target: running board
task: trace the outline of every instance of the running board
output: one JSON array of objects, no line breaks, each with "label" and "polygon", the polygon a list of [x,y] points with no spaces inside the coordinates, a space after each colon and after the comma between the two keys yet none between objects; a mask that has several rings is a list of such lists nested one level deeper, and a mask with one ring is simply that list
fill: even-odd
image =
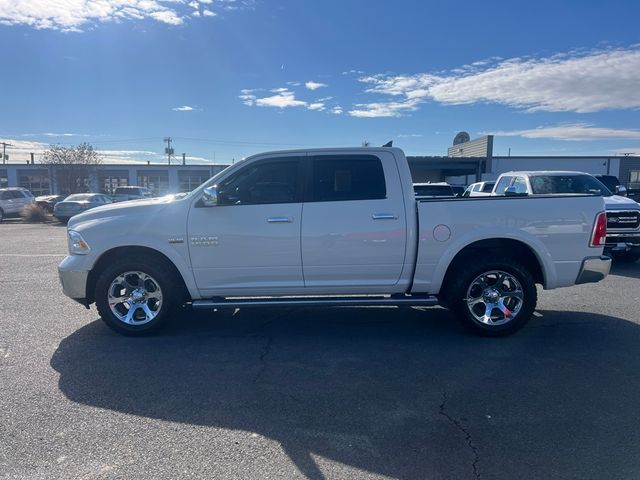
[{"label": "running board", "polygon": [[437,298],[433,296],[403,296],[353,296],[339,297],[335,296],[317,297],[247,297],[225,298],[198,300],[192,301],[192,308],[196,310],[229,307],[238,308],[280,306],[324,307],[345,306],[431,306],[439,304]]}]

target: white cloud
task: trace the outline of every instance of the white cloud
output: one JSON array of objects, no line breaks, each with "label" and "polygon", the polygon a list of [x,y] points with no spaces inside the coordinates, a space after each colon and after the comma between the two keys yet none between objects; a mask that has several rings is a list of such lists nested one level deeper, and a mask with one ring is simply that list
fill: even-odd
[{"label": "white cloud", "polygon": [[398,134],[397,137],[400,138],[416,138],[423,137],[423,135],[421,134],[417,134],[413,133],[415,134]]},{"label": "white cloud", "polygon": [[254,0],[239,0],[233,3],[221,0],[215,2],[215,9],[211,8],[214,0],[51,0],[0,0],[0,25],[24,25],[37,29],[50,29],[68,32],[78,32],[102,22],[134,20],[138,21],[148,19],[175,26],[183,25],[187,16],[200,17],[211,17],[217,15],[214,9],[230,10],[251,9],[254,4]]},{"label": "white cloud", "polygon": [[193,107],[188,105],[182,105],[184,106],[180,106],[172,108],[173,111],[179,111],[184,112],[197,110],[201,110],[201,109],[197,107]]},{"label": "white cloud", "polygon": [[0,0],[0,23],[6,25],[14,25],[21,24],[30,26],[37,29],[52,29],[66,31],[80,31],[82,27],[89,23],[122,20],[140,20],[146,18],[150,18],[160,22],[172,25],[181,25],[183,21],[175,6],[171,8],[165,5],[167,2],[160,0],[59,0],[55,1],[47,0]]},{"label": "white cloud", "polygon": [[248,92],[255,92],[256,90],[243,89],[239,97],[245,105],[252,106],[269,107],[273,107],[282,109],[290,107],[307,107],[307,102],[295,99],[295,93],[285,88],[277,88],[270,91],[277,94],[275,95],[259,98],[254,94]]},{"label": "white cloud", "polygon": [[387,117],[398,117],[407,111],[416,111],[420,102],[416,99],[407,99],[409,100],[386,102],[376,102],[365,104],[356,104],[353,109],[348,112],[349,116],[370,118]]},{"label": "white cloud", "polygon": [[158,21],[172,25],[179,25],[183,24],[183,19],[177,15],[175,11],[169,10],[163,10],[159,11],[156,11],[149,14],[150,17]]},{"label": "white cloud", "polygon": [[348,113],[353,116],[376,117],[396,117],[417,109],[422,102],[429,101],[454,105],[480,103],[495,103],[530,111],[568,111],[582,113],[613,109],[640,109],[640,47],[634,46],[624,49],[595,50],[588,52],[575,52],[543,58],[514,58],[505,60],[491,59],[481,61],[455,69],[448,73],[422,73],[392,76],[383,74],[361,77],[359,81],[368,85],[367,92],[401,98],[391,101],[380,101],[358,105]]},{"label": "white cloud", "polygon": [[334,106],[330,111],[330,113],[334,114],[339,115],[343,113],[343,108],[340,106]]},{"label": "white cloud", "polygon": [[640,130],[634,129],[621,129],[598,127],[584,123],[577,123],[575,124],[564,124],[555,126],[541,127],[530,129],[507,131],[497,131],[488,133],[498,136],[516,136],[533,139],[549,139],[573,141],[608,140],[609,139],[640,139]]},{"label": "white cloud", "polygon": [[305,83],[305,88],[306,88],[313,91],[320,88],[326,87],[328,86],[327,84],[311,81],[309,81]]},{"label": "white cloud", "polygon": [[316,110],[321,111],[325,110],[325,104],[322,102],[314,102],[316,103],[312,103],[308,104],[307,108],[310,110]]}]

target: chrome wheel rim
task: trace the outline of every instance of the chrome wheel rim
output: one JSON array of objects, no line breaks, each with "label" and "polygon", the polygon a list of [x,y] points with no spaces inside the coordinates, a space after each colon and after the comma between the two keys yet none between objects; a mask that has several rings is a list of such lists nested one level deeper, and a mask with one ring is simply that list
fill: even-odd
[{"label": "chrome wheel rim", "polygon": [[470,313],[476,321],[486,325],[495,326],[506,324],[516,317],[521,309],[524,301],[524,293],[520,282],[512,275],[506,272],[498,270],[493,270],[480,274],[471,282],[464,300]]},{"label": "chrome wheel rim", "polygon": [[108,290],[108,302],[110,310],[118,320],[128,325],[143,325],[153,320],[161,310],[163,298],[162,291],[157,281],[149,275],[140,271],[127,271],[117,276],[111,283]]}]

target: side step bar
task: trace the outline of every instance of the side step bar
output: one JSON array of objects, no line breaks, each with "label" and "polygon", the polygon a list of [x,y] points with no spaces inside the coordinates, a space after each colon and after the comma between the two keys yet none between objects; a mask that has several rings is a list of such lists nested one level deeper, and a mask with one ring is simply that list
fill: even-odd
[{"label": "side step bar", "polygon": [[433,296],[402,296],[349,296],[341,297],[335,296],[313,297],[308,296],[298,297],[247,297],[219,298],[192,301],[192,306],[195,310],[229,307],[239,308],[254,307],[287,306],[319,307],[340,306],[431,306],[439,304],[437,298]]}]

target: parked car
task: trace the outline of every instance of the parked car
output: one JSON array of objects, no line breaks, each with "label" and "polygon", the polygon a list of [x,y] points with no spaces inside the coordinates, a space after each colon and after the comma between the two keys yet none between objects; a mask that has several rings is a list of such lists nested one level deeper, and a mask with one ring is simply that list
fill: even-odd
[{"label": "parked car", "polygon": [[80,194],[73,194],[67,197],[62,201],[57,203],[54,207],[53,214],[60,222],[66,222],[72,217],[77,214],[96,207],[113,203],[110,197],[106,195],[98,193],[82,193]]},{"label": "parked car", "polygon": [[490,181],[482,181],[484,182],[479,182],[469,185],[465,191],[462,196],[465,197],[471,197],[490,196],[496,182]]},{"label": "parked car", "polygon": [[52,213],[55,205],[64,199],[64,195],[46,195],[42,196],[39,196],[35,198],[36,203],[44,210],[49,213]]},{"label": "parked car", "polygon": [[599,195],[604,197],[607,220],[607,233],[605,249],[605,253],[616,260],[627,262],[634,262],[640,259],[640,204],[629,198],[613,194],[603,183],[593,176],[586,173],[566,171],[536,171],[532,172],[509,172],[501,175],[498,179],[494,191],[494,195],[542,195],[546,194],[561,195],[573,195],[578,194]]},{"label": "parked car", "polygon": [[624,186],[616,176],[606,175],[595,175],[595,177],[607,186],[608,189],[616,194],[621,196],[625,196],[637,202],[640,202],[640,189],[635,189],[629,188]]},{"label": "parked car", "polygon": [[431,198],[451,198],[456,196],[452,188],[449,184],[442,182],[437,183],[414,183],[413,186],[416,199]]},{"label": "parked car", "polygon": [[625,186],[621,184],[619,180],[616,176],[608,175],[595,175],[593,176],[602,183],[613,193],[617,195],[623,196],[627,196],[627,190]]},{"label": "parked car", "polygon": [[[149,333],[170,319],[174,308],[188,302],[195,310],[227,307],[397,305],[423,306],[439,304],[451,309],[473,331],[494,337],[514,332],[530,320],[536,305],[536,283],[549,289],[602,280],[608,273],[612,259],[602,256],[607,226],[602,196],[503,198],[489,197],[472,201],[456,198],[416,200],[406,155],[399,148],[353,148],[288,151],[255,155],[233,165],[182,198],[158,198],[105,206],[73,217],[68,226],[69,254],[58,267],[64,293],[87,307],[94,302],[105,324],[121,334],[134,335]],[[541,233],[536,229],[541,223],[551,226]]]},{"label": "parked car", "polygon": [[152,191],[146,187],[136,186],[128,186],[124,187],[117,187],[114,192],[112,196],[114,202],[119,202],[123,201],[136,200],[148,198],[152,198],[154,196]]},{"label": "parked car", "polygon": [[0,188],[0,222],[9,217],[18,217],[26,206],[36,202],[35,201],[34,197],[29,190],[19,187]]}]

